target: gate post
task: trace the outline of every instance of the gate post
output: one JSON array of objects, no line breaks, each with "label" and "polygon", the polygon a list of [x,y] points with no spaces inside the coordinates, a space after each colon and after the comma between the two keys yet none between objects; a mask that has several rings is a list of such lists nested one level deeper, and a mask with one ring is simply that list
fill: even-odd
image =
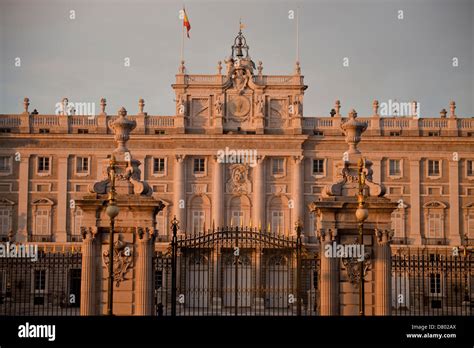
[{"label": "gate post", "polygon": [[147,228],[138,227],[136,230],[138,238],[138,252],[136,273],[137,271],[136,280],[137,288],[136,295],[137,293],[136,304],[136,315],[151,315],[153,306],[153,272],[152,261],[154,249],[154,232]]},{"label": "gate post", "polygon": [[297,301],[297,315],[301,317],[302,311],[302,300],[303,300],[301,296],[301,275],[302,269],[301,260],[302,244],[302,240],[301,236],[302,228],[301,224],[298,220],[296,223],[296,231],[297,237],[296,241],[297,245],[296,251],[297,255],[297,287],[296,291],[297,291],[296,295]]},{"label": "gate post", "polygon": [[82,248],[82,260],[81,283],[81,291],[80,314],[84,316],[89,315],[96,315],[97,306],[95,304],[95,299],[96,293],[94,288],[95,280],[95,274],[96,250],[95,237],[97,233],[97,227],[88,228],[82,227],[81,230],[83,239]]},{"label": "gate post", "polygon": [[391,315],[392,302],[391,271],[391,252],[390,243],[392,235],[391,231],[387,230],[380,230],[376,229],[375,233],[377,244],[375,250],[376,254],[375,265],[376,294],[375,301],[375,315]]},{"label": "gate post", "polygon": [[172,222],[172,231],[171,254],[171,272],[172,270],[171,279],[171,315],[176,317],[176,304],[177,290],[176,286],[177,262],[177,232],[179,227],[179,223],[175,216]]}]

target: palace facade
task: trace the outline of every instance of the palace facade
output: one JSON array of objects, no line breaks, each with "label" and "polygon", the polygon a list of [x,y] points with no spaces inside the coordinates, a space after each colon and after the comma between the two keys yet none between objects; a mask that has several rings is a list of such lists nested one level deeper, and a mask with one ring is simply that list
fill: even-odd
[{"label": "palace facade", "polygon": [[[170,221],[176,215],[182,232],[191,233],[223,226],[253,226],[293,236],[296,221],[302,222],[305,242],[317,243],[318,223],[307,207],[324,194],[327,186],[337,180],[337,169],[345,160],[347,145],[341,127],[348,119],[347,115],[357,117],[356,110],[345,112],[337,100],[329,115],[315,118],[304,113],[304,94],[306,87],[298,61],[292,74],[277,76],[264,75],[262,62],[253,63],[244,37],[240,32],[235,40],[230,57],[218,65],[215,74],[203,75],[188,74],[183,61],[172,87],[176,95],[176,113],[172,115],[152,115],[145,111],[145,102],[140,98],[137,112],[128,115],[137,125],[128,144],[134,158],[141,162],[141,179],[150,186],[154,198],[164,203],[165,207],[156,217],[157,242],[168,242],[170,238]],[[90,191],[91,185],[104,177],[104,160],[109,157],[114,146],[109,122],[117,118],[115,113],[108,113],[104,97],[100,102],[100,114],[92,116],[70,113],[66,98],[58,115],[47,115],[31,111],[29,98],[25,98],[23,113],[0,116],[0,235],[2,239],[22,242],[61,243],[81,241],[82,210],[74,203]],[[379,101],[373,101],[373,114],[356,118],[368,125],[358,149],[373,163],[373,180],[383,185],[390,200],[399,204],[392,216],[393,245],[421,246],[425,245],[448,246],[471,244],[474,234],[474,118],[458,117],[454,101],[436,117],[415,116],[401,117],[383,117],[379,115]]]}]

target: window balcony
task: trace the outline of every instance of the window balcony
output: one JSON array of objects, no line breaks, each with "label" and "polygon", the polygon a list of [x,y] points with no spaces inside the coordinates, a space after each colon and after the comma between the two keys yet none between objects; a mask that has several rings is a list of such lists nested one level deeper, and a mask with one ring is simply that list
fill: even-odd
[{"label": "window balcony", "polygon": [[52,235],[44,235],[30,234],[28,240],[30,242],[53,242],[53,238]]},{"label": "window balcony", "polygon": [[393,237],[392,240],[392,245],[405,245],[409,242],[407,242],[407,238],[405,237]]},{"label": "window balcony", "polygon": [[423,238],[423,244],[426,245],[447,245],[447,241],[446,238]]}]

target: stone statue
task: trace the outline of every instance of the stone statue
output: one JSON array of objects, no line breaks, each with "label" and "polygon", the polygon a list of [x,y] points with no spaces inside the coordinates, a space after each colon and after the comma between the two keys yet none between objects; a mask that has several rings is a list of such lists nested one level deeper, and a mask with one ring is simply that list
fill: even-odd
[{"label": "stone statue", "polygon": [[264,96],[259,96],[257,100],[257,111],[259,115],[263,115],[264,113]]},{"label": "stone statue", "polygon": [[227,59],[223,61],[226,63],[227,71],[227,75],[229,75],[233,67],[234,63],[234,59],[231,57],[230,57]]},{"label": "stone statue", "polygon": [[220,96],[217,96],[215,102],[214,106],[215,104],[216,115],[222,115],[222,108],[223,104]]},{"label": "stone statue", "polygon": [[185,113],[185,100],[183,95],[181,93],[179,96],[178,94],[178,99],[176,100],[177,104],[177,114],[180,115],[184,115]]}]

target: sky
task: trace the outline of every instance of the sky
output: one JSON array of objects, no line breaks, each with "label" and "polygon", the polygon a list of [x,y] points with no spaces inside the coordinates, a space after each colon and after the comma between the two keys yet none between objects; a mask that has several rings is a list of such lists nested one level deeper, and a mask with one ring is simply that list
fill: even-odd
[{"label": "sky", "polygon": [[[438,117],[442,108],[449,109],[449,101],[456,100],[458,116],[474,117],[474,0],[322,0],[304,1],[222,0],[218,1],[186,0],[184,4],[191,24],[190,39],[185,38],[184,57],[189,74],[215,74],[218,60],[223,61],[231,52],[231,46],[238,31],[240,17],[245,26],[243,31],[249,45],[252,60],[263,62],[263,74],[284,75],[293,73],[296,57],[296,19],[289,19],[289,11],[299,9],[299,55],[306,86],[304,116],[327,116],[337,98],[341,101],[341,113],[345,115],[354,107],[362,117],[372,115],[372,101],[377,98],[380,103],[419,101],[421,117]],[[152,115],[172,115],[175,111],[174,95],[171,85],[175,79],[180,59],[182,24],[178,14],[184,2],[152,0],[0,0],[0,114],[22,113],[24,96],[30,98],[30,109],[36,108],[41,114],[53,114],[57,103],[65,96],[72,102],[95,102],[98,113],[100,97],[107,98],[107,112],[114,115],[122,105],[132,114],[138,112],[138,98],[145,98],[145,111]],[[350,66],[342,66],[346,57]],[[128,57],[131,66],[124,66]]]}]

